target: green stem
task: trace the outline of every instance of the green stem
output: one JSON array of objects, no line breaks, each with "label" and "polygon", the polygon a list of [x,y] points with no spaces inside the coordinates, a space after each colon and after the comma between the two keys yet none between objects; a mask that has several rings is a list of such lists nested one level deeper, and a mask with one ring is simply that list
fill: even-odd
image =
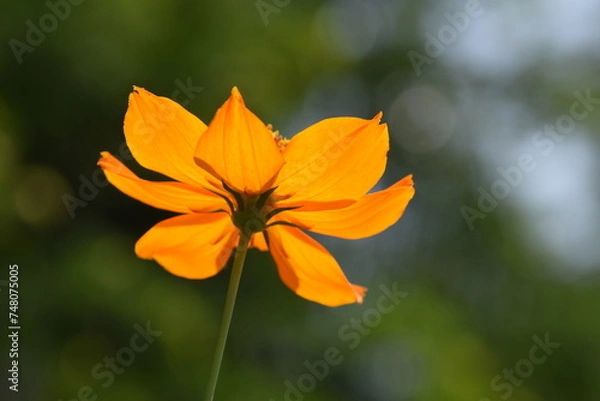
[{"label": "green stem", "polygon": [[214,396],[219,374],[224,352],[229,329],[232,318],[236,298],[242,273],[250,238],[242,232],[240,238],[235,255],[229,284],[226,299],[221,325],[219,332],[215,354],[206,393],[205,401],[213,401]]}]

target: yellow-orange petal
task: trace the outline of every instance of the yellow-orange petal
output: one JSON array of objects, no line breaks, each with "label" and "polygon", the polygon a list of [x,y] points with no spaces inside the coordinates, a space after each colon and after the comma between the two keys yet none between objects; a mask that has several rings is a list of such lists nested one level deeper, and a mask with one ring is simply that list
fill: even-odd
[{"label": "yellow-orange petal", "polygon": [[129,98],[129,103],[124,122],[124,131],[127,144],[132,154],[139,164],[146,168],[165,175],[173,179],[189,184],[206,186],[206,173],[195,164],[193,158],[195,148],[199,138],[206,128],[204,123],[181,106],[169,98],[157,96],[140,87],[135,87]]},{"label": "yellow-orange petal", "polygon": [[261,251],[268,251],[268,247],[264,237],[264,233],[260,232],[258,233],[253,234],[250,240],[249,245],[250,248],[255,248]]},{"label": "yellow-orange petal", "polygon": [[293,207],[303,211],[312,211],[327,210],[338,209],[346,207],[356,203],[356,200],[352,199],[344,199],[321,202],[316,201],[298,200],[294,198],[289,201],[286,199],[283,201],[277,201],[276,204],[279,207]]},{"label": "yellow-orange petal", "polygon": [[269,248],[277,266],[280,278],[288,287],[298,295],[309,300],[329,306],[337,306],[352,303],[362,303],[367,288],[351,284],[346,277],[334,257],[320,244],[299,229],[293,227],[277,225],[267,229],[269,240]]},{"label": "yellow-orange petal", "polygon": [[101,157],[98,164],[103,170],[109,182],[125,194],[135,199],[154,207],[179,213],[188,213],[192,211],[204,211],[208,212],[221,209],[227,209],[228,207],[224,200],[216,195],[206,190],[177,182],[154,182],[141,179],[137,176],[117,159],[108,152],[101,152]]},{"label": "yellow-orange petal", "polygon": [[412,175],[409,175],[388,188],[384,190],[367,195],[350,206],[342,209],[318,211],[300,211],[292,210],[279,214],[279,220],[287,221],[305,227],[309,230],[318,233],[348,239],[357,239],[370,237],[383,231],[395,223],[401,216],[415,192],[413,185]]},{"label": "yellow-orange petal", "polygon": [[208,128],[200,138],[197,145],[195,155],[196,163],[218,179],[222,179],[230,186],[238,191],[253,194],[258,194],[271,187],[274,178],[283,164],[283,158],[280,152],[271,132],[259,118],[246,108],[240,92],[235,86],[229,98],[216,113]]},{"label": "yellow-orange petal", "polygon": [[371,120],[349,117],[343,117],[327,119],[312,125],[292,138],[283,152],[285,164],[279,173],[276,183],[279,193],[293,195],[281,205],[292,205],[308,201],[325,202],[343,199],[357,199],[365,195],[377,182],[384,172],[389,146],[389,137],[387,126],[380,123],[381,113]]},{"label": "yellow-orange petal", "polygon": [[174,217],[163,221],[155,225],[138,240],[135,247],[135,251],[139,258],[153,259],[171,273],[178,276],[190,279],[204,279],[215,275],[224,268],[239,238],[239,232],[233,225],[229,216],[224,213],[208,213],[204,214],[191,214]]}]

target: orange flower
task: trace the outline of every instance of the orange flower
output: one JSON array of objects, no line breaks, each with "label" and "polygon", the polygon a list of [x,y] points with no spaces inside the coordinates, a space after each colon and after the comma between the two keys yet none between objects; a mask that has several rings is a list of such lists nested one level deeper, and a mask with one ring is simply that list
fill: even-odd
[{"label": "orange flower", "polygon": [[133,87],[124,123],[126,142],[135,159],[144,167],[164,175],[175,181],[150,182],[138,177],[108,152],[102,152],[99,164],[112,184],[126,194],[151,206],[182,214],[158,223],[139,239],[135,247],[136,254],[142,258],[155,260],[172,274],[191,279],[203,279],[214,275],[224,268],[241,235],[250,236],[250,246],[270,252],[276,263],[281,280],[299,296],[329,306],[361,302],[367,289],[350,283],[331,254],[302,230],[350,239],[365,238],[379,233],[397,221],[414,194],[412,176],[408,176],[383,191],[367,194],[384,172],[389,144],[387,125],[380,123],[381,113],[371,120],[349,117],[330,118],[314,124],[288,140],[282,138],[247,108],[237,88],[233,89],[230,97],[217,112],[209,126],[168,98],[156,96],[142,88]]}]

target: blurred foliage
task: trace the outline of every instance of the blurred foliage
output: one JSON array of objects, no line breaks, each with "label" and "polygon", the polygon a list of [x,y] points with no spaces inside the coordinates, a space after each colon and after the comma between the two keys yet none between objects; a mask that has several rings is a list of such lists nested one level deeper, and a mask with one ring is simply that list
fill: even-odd
[{"label": "blurred foliage", "polygon": [[[236,84],[252,110],[287,136],[327,116],[352,115],[368,118],[383,110],[393,138],[383,187],[412,172],[418,193],[399,224],[370,240],[348,241],[319,237],[340,262],[352,281],[371,288],[365,304],[331,309],[302,300],[281,284],[269,255],[251,250],[242,282],[216,398],[222,400],[285,400],[286,381],[297,387],[307,368],[334,346],[343,358],[308,392],[287,399],[372,401],[600,400],[599,241],[598,133],[600,114],[594,111],[542,161],[495,209],[469,227],[460,208],[475,207],[482,192],[498,179],[497,167],[514,166],[534,132],[570,111],[574,91],[598,93],[598,47],[600,35],[588,22],[600,16],[597,9],[580,14],[581,24],[562,25],[562,2],[482,2],[483,12],[417,72],[407,52],[426,54],[427,32],[436,36],[452,14],[465,10],[468,2],[326,1],[305,3],[297,1],[144,2],[140,0],[105,2],[7,2],[1,17],[0,34],[5,45],[0,55],[0,259],[3,265],[19,264],[21,336],[20,342],[21,400],[80,400],[83,386],[91,387],[98,400],[199,400],[207,380],[228,278],[227,272],[206,281],[188,281],[168,274],[156,263],[135,258],[133,244],[148,228],[171,214],[142,205],[105,184],[95,165],[101,150],[124,156],[122,125],[129,91],[134,84],[168,97],[189,84],[201,89],[175,97],[206,123]],[[577,263],[545,244],[532,224],[556,212],[528,206],[529,192],[550,199],[567,196],[562,208],[575,216],[583,198],[592,203],[581,224],[544,230],[562,241],[577,229],[588,234]],[[129,345],[138,325],[147,325],[163,333],[107,386],[92,373],[95,367]],[[517,384],[502,378],[493,385],[496,376],[530,358],[530,349],[547,335],[561,346]],[[26,43],[29,28],[51,11],[49,4],[60,4],[65,15],[34,49],[16,57],[10,40]],[[381,285],[407,293],[403,301],[362,334],[351,323],[366,318],[382,293]],[[76,197],[86,204],[68,211],[64,195]],[[585,144],[569,159],[561,159],[563,150]],[[149,178],[157,178],[127,159],[129,167]],[[570,191],[574,181],[590,193]],[[586,166],[587,175],[573,173],[577,165]],[[1,399],[11,396],[4,381]],[[549,180],[555,192],[540,184]],[[594,155],[586,165],[586,149]]]}]

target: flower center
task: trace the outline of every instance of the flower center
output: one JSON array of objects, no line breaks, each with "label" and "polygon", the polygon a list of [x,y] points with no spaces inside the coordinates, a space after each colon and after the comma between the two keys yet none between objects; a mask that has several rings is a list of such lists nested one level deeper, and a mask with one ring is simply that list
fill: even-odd
[{"label": "flower center", "polygon": [[267,228],[273,225],[280,224],[290,224],[283,222],[275,222],[269,223],[270,219],[283,211],[295,209],[297,207],[285,207],[277,208],[274,201],[271,196],[277,188],[272,188],[259,195],[253,195],[241,194],[232,189],[224,182],[222,182],[223,188],[236,200],[233,203],[229,197],[220,194],[230,207],[232,222],[242,233],[249,237],[256,233],[262,232]]},{"label": "flower center", "polygon": [[248,236],[263,231],[267,225],[267,219],[264,212],[266,199],[263,201],[261,198],[264,194],[260,196],[245,196],[241,195],[241,202],[239,201],[236,209],[232,211],[232,218],[234,225]]}]

